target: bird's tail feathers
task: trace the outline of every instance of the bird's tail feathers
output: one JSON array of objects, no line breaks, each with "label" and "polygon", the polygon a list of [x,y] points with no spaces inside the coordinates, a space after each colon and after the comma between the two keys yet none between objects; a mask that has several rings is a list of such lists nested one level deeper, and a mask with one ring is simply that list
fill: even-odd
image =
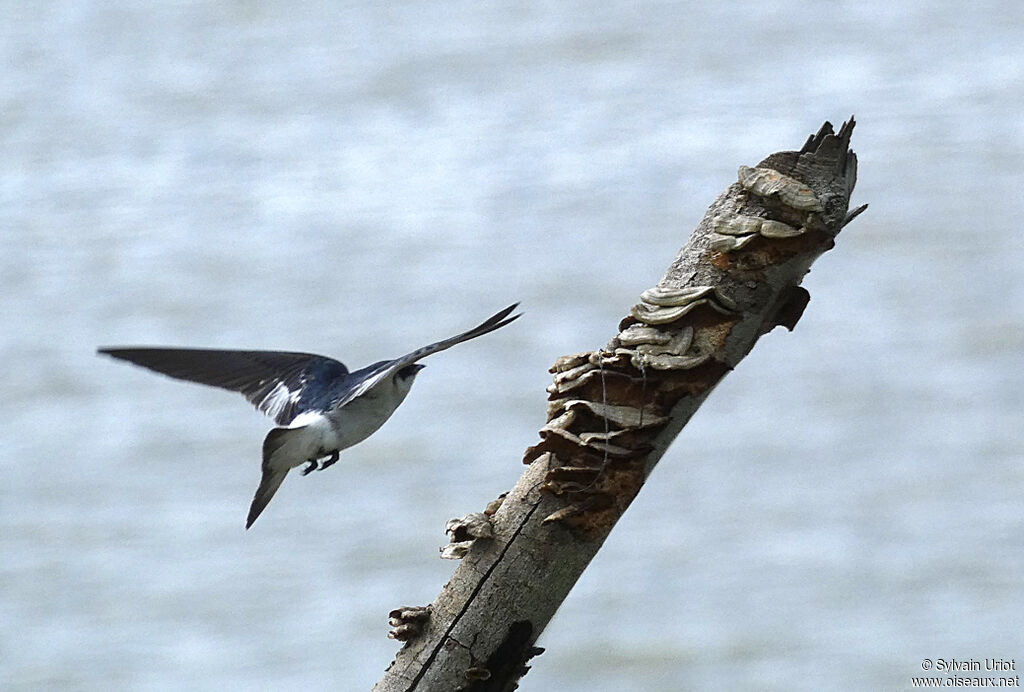
[{"label": "bird's tail feathers", "polygon": [[264,469],[262,478],[251,505],[246,524],[246,529],[249,529],[267,505],[280,486],[288,472],[288,469],[278,471],[274,470]]},{"label": "bird's tail feathers", "polygon": [[251,505],[245,529],[249,529],[268,504],[280,486],[293,465],[289,461],[290,456],[286,448],[290,442],[299,441],[298,435],[304,428],[275,428],[269,431],[264,441],[263,446],[262,478]]}]

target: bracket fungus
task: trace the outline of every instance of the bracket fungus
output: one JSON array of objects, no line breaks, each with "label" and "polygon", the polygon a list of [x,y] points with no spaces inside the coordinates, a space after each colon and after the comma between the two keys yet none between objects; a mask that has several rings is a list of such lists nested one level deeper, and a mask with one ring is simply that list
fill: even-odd
[{"label": "bracket fungus", "polygon": [[715,286],[696,286],[677,288],[657,286],[642,292],[641,301],[631,308],[631,315],[639,321],[649,325],[659,325],[674,322],[699,306],[705,305],[723,314],[732,314],[736,312],[737,305]]},{"label": "bracket fungus", "polygon": [[731,252],[742,248],[758,237],[773,239],[791,238],[801,235],[807,231],[803,226],[797,227],[778,221],[753,216],[739,215],[732,216],[724,215],[717,215],[712,220],[712,232],[710,236],[710,246],[712,250],[723,252]]},{"label": "bracket fungus", "polygon": [[389,614],[389,624],[393,629],[388,633],[388,638],[406,642],[419,635],[425,623],[431,614],[431,606],[403,606],[393,610]]},{"label": "bracket fungus", "polygon": [[711,379],[704,373],[690,377],[689,371],[699,371],[712,361],[721,339],[708,337],[724,324],[733,324],[741,313],[738,303],[717,287],[708,285],[678,286],[664,283],[644,291],[615,338],[603,349],[559,358],[552,367],[553,382],[549,389],[548,421],[540,431],[542,442],[526,451],[526,464],[543,457],[548,468],[541,489],[567,502],[545,516],[543,524],[561,523],[583,534],[592,534],[607,526],[631,500],[646,477],[642,458],[651,450],[654,438],[671,421],[668,411],[680,397],[709,389],[728,368],[714,367]]},{"label": "bracket fungus", "polygon": [[494,537],[489,515],[483,512],[470,513],[464,517],[451,519],[447,522],[445,531],[449,535],[450,543],[440,549],[442,559],[461,559],[468,553],[474,542],[480,539],[488,539]]},{"label": "bracket fungus", "polygon": [[490,517],[494,515],[502,505],[509,492],[503,492],[494,500],[488,503],[483,512],[486,516]]},{"label": "bracket fungus", "polygon": [[820,200],[811,188],[795,179],[770,168],[739,166],[738,177],[741,186],[746,190],[762,198],[776,197],[784,204],[794,209],[811,212],[823,212],[824,208]]}]

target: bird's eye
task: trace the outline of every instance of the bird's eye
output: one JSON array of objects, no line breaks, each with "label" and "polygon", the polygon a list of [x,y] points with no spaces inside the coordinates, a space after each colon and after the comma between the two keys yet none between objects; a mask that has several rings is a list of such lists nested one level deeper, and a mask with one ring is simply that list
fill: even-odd
[{"label": "bird's eye", "polygon": [[398,372],[398,376],[403,379],[409,378],[415,375],[418,371],[424,367],[424,366],[417,364],[411,364],[401,368]]}]

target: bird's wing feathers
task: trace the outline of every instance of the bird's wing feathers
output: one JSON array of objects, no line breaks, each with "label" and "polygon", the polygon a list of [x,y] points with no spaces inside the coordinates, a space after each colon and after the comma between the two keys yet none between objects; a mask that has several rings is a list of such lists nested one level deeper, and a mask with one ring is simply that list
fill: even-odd
[{"label": "bird's wing feathers", "polygon": [[430,344],[394,360],[380,362],[353,373],[353,385],[342,391],[340,396],[331,402],[332,408],[340,407],[365,393],[398,370],[430,355],[447,349],[462,342],[470,340],[500,328],[517,319],[520,315],[507,316],[520,305],[517,302],[492,316],[476,327],[447,339]]},{"label": "bird's wing feathers", "polygon": [[175,378],[221,388],[241,393],[259,410],[274,419],[278,425],[288,425],[298,414],[316,407],[321,403],[306,387],[307,382],[315,381],[324,385],[348,375],[347,367],[335,360],[314,354],[294,352],[218,350],[213,349],[141,348],[102,348],[98,352],[125,360]]},{"label": "bird's wing feathers", "polygon": [[341,362],[314,354],[294,352],[134,347],[124,348],[101,348],[98,352],[177,378],[242,393],[257,409],[271,417],[279,426],[287,426],[301,413],[341,407],[368,391],[398,370],[427,356],[488,333],[509,324],[521,315],[508,316],[518,306],[517,302],[497,313],[473,329],[423,347],[397,359],[377,363],[351,374]]}]

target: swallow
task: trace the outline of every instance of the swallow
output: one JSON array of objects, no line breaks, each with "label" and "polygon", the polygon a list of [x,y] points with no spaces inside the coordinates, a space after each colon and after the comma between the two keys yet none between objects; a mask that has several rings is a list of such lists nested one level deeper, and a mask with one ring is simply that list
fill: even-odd
[{"label": "swallow", "polygon": [[98,353],[138,365],[171,377],[240,393],[257,409],[273,419],[276,425],[265,437],[262,448],[262,478],[249,509],[246,526],[248,530],[264,510],[291,469],[304,465],[303,475],[330,467],[338,461],[340,452],[367,439],[383,425],[405,399],[418,373],[426,366],[417,362],[428,356],[489,333],[513,322],[522,314],[509,315],[519,306],[516,302],[470,330],[423,347],[398,358],[379,361],[351,373],[342,362],[325,356],[299,352],[151,347],[99,347]]}]

